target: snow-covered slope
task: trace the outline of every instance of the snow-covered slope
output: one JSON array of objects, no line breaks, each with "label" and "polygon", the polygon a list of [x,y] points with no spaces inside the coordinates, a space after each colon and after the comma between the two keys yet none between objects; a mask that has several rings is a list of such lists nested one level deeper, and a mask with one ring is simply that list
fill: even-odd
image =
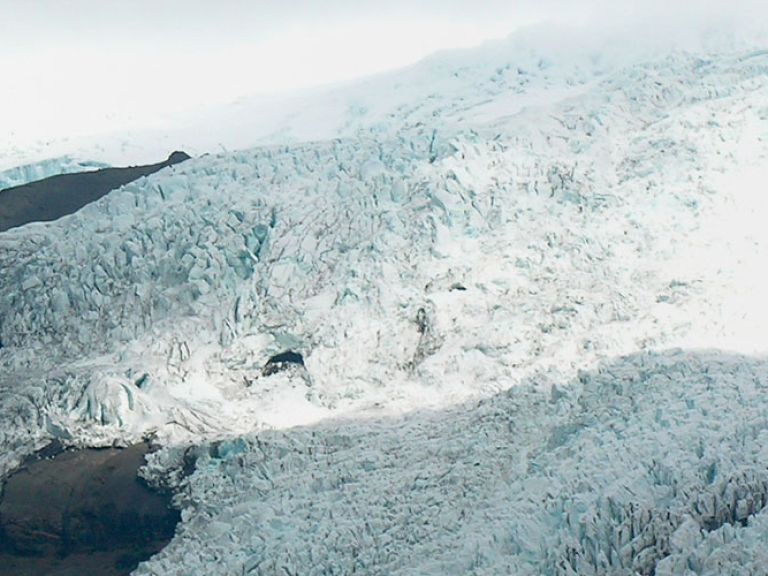
[{"label": "snow-covered slope", "polygon": [[407,125],[430,122],[439,117],[441,126],[454,125],[472,126],[479,120],[512,113],[526,106],[556,101],[568,93],[577,92],[594,78],[656,51],[645,43],[625,43],[612,35],[543,26],[518,31],[507,39],[493,41],[476,48],[438,53],[408,68],[341,85],[322,86],[299,93],[264,95],[240,98],[230,104],[157,116],[155,120],[127,130],[107,130],[93,134],[53,134],[41,140],[30,134],[26,139],[17,134],[0,135],[0,169],[40,162],[53,157],[68,155],[82,159],[103,161],[112,165],[145,164],[174,149],[185,150],[195,156],[210,152],[327,139],[343,136],[354,137],[361,131],[378,135],[391,135]]},{"label": "snow-covered slope", "polygon": [[[435,96],[397,104],[350,128],[333,127],[339,138],[201,157],[124,187],[55,224],[34,224],[0,234],[0,446],[0,473],[52,436],[80,444],[127,442],[151,434],[168,447],[157,455],[148,475],[173,483],[187,443],[202,444],[195,474],[183,483],[184,525],[169,549],[137,571],[142,574],[323,573],[592,573],[690,569],[699,574],[745,559],[761,537],[761,513],[739,528],[766,501],[759,443],[766,427],[765,366],[761,359],[692,349],[709,348],[754,355],[766,351],[760,337],[768,312],[759,294],[765,250],[763,192],[768,114],[768,52],[684,54],[595,71],[590,60],[564,69],[530,57],[498,49],[487,57],[450,55],[429,76]],[[306,369],[263,375],[269,357],[286,349],[303,354]],[[360,101],[353,93],[344,104],[349,111]],[[294,432],[263,432],[300,425]]]}]

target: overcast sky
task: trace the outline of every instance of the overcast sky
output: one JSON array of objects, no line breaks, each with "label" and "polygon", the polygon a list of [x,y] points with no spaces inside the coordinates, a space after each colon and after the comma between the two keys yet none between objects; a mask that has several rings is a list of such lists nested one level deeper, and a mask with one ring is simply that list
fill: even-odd
[{"label": "overcast sky", "polygon": [[408,64],[438,49],[475,45],[486,39],[504,37],[521,27],[550,20],[586,26],[633,22],[649,35],[672,36],[687,34],[690,28],[727,22],[734,27],[758,20],[766,12],[756,0],[715,1],[539,0],[389,0],[385,1],[345,0],[0,0],[0,120],[4,133],[11,129],[27,134],[96,129],[128,121],[137,127],[167,110],[228,101],[247,94],[272,93],[345,80]]}]

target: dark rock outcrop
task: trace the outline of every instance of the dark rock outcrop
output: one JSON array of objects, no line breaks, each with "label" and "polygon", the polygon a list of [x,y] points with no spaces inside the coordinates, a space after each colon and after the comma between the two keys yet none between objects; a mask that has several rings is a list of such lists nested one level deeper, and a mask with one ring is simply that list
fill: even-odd
[{"label": "dark rock outcrop", "polygon": [[150,165],[116,168],[108,168],[92,171],[59,175],[0,191],[0,232],[32,222],[43,221],[51,221],[74,212],[121,186],[175,164],[188,160],[190,156],[183,152],[175,151],[163,162]]},{"label": "dark rock outcrop", "polygon": [[[138,563],[160,550],[172,537],[181,515],[169,506],[169,495],[152,491],[137,478],[137,471],[143,462],[149,446],[140,444],[123,449],[110,449],[67,451],[50,458],[40,458],[24,466],[9,477],[5,483],[0,504],[0,574],[65,574],[68,563],[87,565],[97,561],[104,574],[128,574]],[[111,566],[106,573],[102,565]]]}]

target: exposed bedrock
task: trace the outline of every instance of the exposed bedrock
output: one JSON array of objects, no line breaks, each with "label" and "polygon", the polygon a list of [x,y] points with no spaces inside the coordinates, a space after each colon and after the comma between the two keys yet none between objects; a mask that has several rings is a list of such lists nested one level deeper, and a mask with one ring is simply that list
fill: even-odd
[{"label": "exposed bedrock", "polygon": [[147,176],[167,167],[184,161],[190,158],[185,152],[175,151],[165,161],[150,165],[116,168],[108,168],[92,171],[57,175],[16,187],[0,190],[0,232],[32,222],[51,221],[72,213],[112,191],[143,176]]},{"label": "exposed bedrock", "polygon": [[[52,458],[39,458],[20,468],[6,480],[0,502],[0,555],[6,558],[0,564],[0,574],[22,573],[37,574],[59,573],[43,562],[47,557],[65,561],[68,556],[78,557],[80,563],[93,554],[104,560],[107,552],[113,554],[114,574],[125,573],[160,549],[172,536],[180,517],[178,511],[171,508],[169,495],[153,491],[138,479],[137,473],[149,448],[145,443],[122,449],[93,449],[62,452]],[[46,567],[35,569],[25,565],[23,558],[28,558],[26,564]]]}]

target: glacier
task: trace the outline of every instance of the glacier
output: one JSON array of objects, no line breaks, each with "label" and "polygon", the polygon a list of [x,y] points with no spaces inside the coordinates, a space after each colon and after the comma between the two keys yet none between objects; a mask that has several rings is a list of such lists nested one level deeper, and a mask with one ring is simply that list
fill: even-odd
[{"label": "glacier", "polygon": [[[481,402],[440,411],[423,411],[398,418],[345,421],[215,443],[196,451],[197,472],[182,484],[186,515],[182,530],[167,548],[139,569],[136,574],[353,574],[620,574],[759,574],[766,564],[765,532],[768,474],[765,469],[766,403],[767,361],[720,353],[676,350],[637,354],[607,361],[569,382],[541,375]],[[181,465],[183,450],[152,463],[165,469]],[[738,409],[740,419],[723,416]]]},{"label": "glacier", "polygon": [[50,158],[33,163],[10,168],[0,171],[0,191],[50,177],[55,175],[100,169],[109,167],[107,163],[85,160],[77,160],[68,156]]},{"label": "glacier", "polygon": [[[183,520],[171,545],[137,569],[136,574],[499,574],[756,574],[765,563],[766,429],[764,326],[768,320],[762,268],[768,244],[763,203],[768,130],[768,53],[754,50],[672,54],[607,65],[585,56],[567,65],[495,44],[489,52],[454,53],[331,96],[337,114],[306,122],[320,106],[250,139],[264,139],[259,147],[205,155],[138,180],[55,222],[31,224],[0,233],[0,477],[52,438],[76,446],[122,445],[150,438],[161,445],[143,471],[148,481],[175,488]],[[305,370],[263,371],[270,357],[288,351],[302,355]]]}]

